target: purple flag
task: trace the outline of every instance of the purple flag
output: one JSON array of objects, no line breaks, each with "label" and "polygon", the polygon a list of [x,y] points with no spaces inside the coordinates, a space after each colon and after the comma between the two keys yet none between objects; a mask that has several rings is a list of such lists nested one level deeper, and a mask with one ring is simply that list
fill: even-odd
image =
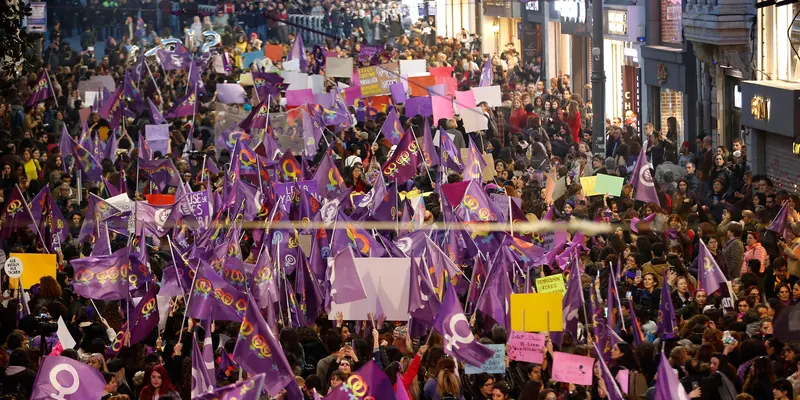
[{"label": "purple flag", "polygon": [[243,369],[251,374],[265,373],[265,389],[270,396],[276,396],[294,379],[294,375],[281,346],[275,339],[275,335],[265,321],[253,297],[249,295],[244,319],[241,326],[233,354],[234,358]]},{"label": "purple flag", "polygon": [[[607,393],[607,400],[623,400],[623,396],[621,391],[615,378],[611,373],[603,357],[599,357],[600,353],[596,343],[594,345],[595,351],[598,355],[598,359],[596,362],[600,363],[601,376],[605,385]],[[661,367],[659,370],[659,376],[661,373]],[[671,373],[671,367],[669,369]],[[679,382],[677,386],[680,386]]]},{"label": "purple flag", "polygon": [[90,151],[73,141],[73,147],[72,151],[75,156],[76,163],[75,167],[82,173],[83,179],[94,182],[100,182],[102,177],[102,169],[100,163]]},{"label": "purple flag", "polygon": [[46,70],[42,70],[38,79],[37,84],[33,91],[29,96],[26,102],[26,107],[30,107],[51,97],[54,97],[54,93],[53,89],[50,84],[49,76]]},{"label": "purple flag", "polygon": [[[487,317],[508,330],[510,326],[510,316],[506,308],[509,303],[512,290],[510,279],[506,265],[510,264],[495,262],[486,279],[486,284],[476,307]],[[496,254],[500,255],[501,251]]]},{"label": "purple flag", "polygon": [[217,101],[223,104],[242,104],[246,103],[246,94],[244,88],[238,84],[232,83],[230,84],[217,84],[216,89],[217,97]]},{"label": "purple flag", "polygon": [[418,145],[416,139],[413,134],[403,134],[393,153],[382,166],[383,173],[390,180],[404,182],[412,178],[417,172],[421,161],[419,156]]},{"label": "purple flag", "polygon": [[329,152],[326,152],[319,164],[319,168],[316,171],[313,179],[317,182],[318,194],[325,199],[332,199],[343,193],[344,184],[343,179]]},{"label": "purple flag", "polygon": [[205,319],[209,318],[233,321],[240,321],[245,314],[247,303],[247,297],[229,284],[213,270],[205,260],[201,260],[195,278],[195,284],[192,289],[186,314],[192,318]]},{"label": "purple flag", "polygon": [[341,251],[349,246],[358,251],[361,256],[370,257],[379,257],[383,256],[385,249],[375,239],[372,234],[362,228],[352,224],[350,218],[339,209],[336,222],[341,227],[345,227],[344,229],[337,232],[333,237],[331,245],[331,254],[337,255]]},{"label": "purple flag", "polygon": [[[36,225],[31,230],[39,229],[49,249],[54,252],[54,247],[65,241],[69,234],[69,226],[61,211],[60,207],[58,207],[52,194],[48,184],[40,192],[31,203],[30,210]],[[57,235],[58,241],[56,242],[54,235]]]},{"label": "purple flag", "polygon": [[362,283],[355,265],[355,257],[351,248],[347,247],[335,256],[333,262],[331,269],[330,281],[332,282],[330,295],[333,297],[333,301],[338,304],[344,304],[364,299],[367,297]]},{"label": "purple flag", "polygon": [[634,343],[637,346],[645,341],[645,336],[642,330],[641,325],[635,313],[635,308],[633,303],[631,299],[628,299],[628,304],[630,312],[631,318],[631,326]]},{"label": "purple flag", "polygon": [[[789,227],[788,220],[788,212],[789,206],[788,201],[785,201],[782,206],[778,213],[772,222],[767,229],[767,230],[775,232],[781,237],[787,238],[786,237],[785,233]],[[712,290],[709,294],[713,293]]]},{"label": "purple flag", "polygon": [[426,118],[424,124],[423,140],[421,144],[421,149],[424,159],[425,164],[429,167],[435,166],[440,164],[439,156],[434,146],[429,123]]},{"label": "purple flag", "polygon": [[202,357],[202,353],[197,342],[196,336],[193,333],[192,338],[192,360],[191,375],[192,379],[191,384],[191,397],[196,398],[212,390],[213,390],[213,384],[205,367]]},{"label": "purple flag", "polygon": [[688,400],[689,398],[678,377],[663,352],[660,357],[659,367],[657,371],[654,400]]},{"label": "purple flag", "polygon": [[295,60],[295,59],[299,60],[299,64],[300,72],[304,73],[308,72],[308,62],[302,38],[302,35],[297,35],[295,40],[292,45],[287,57],[287,61]]},{"label": "purple flag", "polygon": [[425,117],[429,117],[433,115],[433,111],[432,104],[430,96],[423,96],[421,97],[414,97],[408,98],[406,102],[405,115],[410,118],[419,115]]},{"label": "purple flag", "polygon": [[582,286],[580,276],[580,267],[577,261],[572,265],[567,284],[567,290],[562,300],[564,331],[571,333],[573,338],[579,337],[577,333],[579,318],[579,313],[582,307],[583,297]]},{"label": "purple flag", "polygon": [[61,136],[59,143],[59,149],[61,150],[62,158],[62,172],[69,173],[75,162],[75,157],[74,153],[73,148],[75,141],[69,134],[66,128],[65,124],[62,129]]},{"label": "purple flag", "polygon": [[309,268],[307,259],[300,249],[299,265],[296,269],[295,286],[296,300],[303,315],[306,321],[305,325],[313,325],[317,317],[322,314],[324,298],[314,276],[311,272]]},{"label": "purple flag", "polygon": [[167,122],[161,113],[152,101],[152,100],[148,98],[148,103],[149,109],[151,116],[151,122],[155,125],[166,124]]},{"label": "purple flag", "polygon": [[105,380],[102,374],[96,369],[84,363],[66,357],[56,356],[45,356],[39,368],[30,399],[51,399],[76,400],[80,399],[93,400],[99,400],[104,392]]},{"label": "purple flag", "polygon": [[202,321],[202,326],[205,333],[202,350],[202,362],[205,370],[209,377],[214,376],[215,372],[214,357],[214,350],[212,340],[212,319],[208,318]]},{"label": "purple flag", "polygon": [[463,362],[476,366],[480,366],[489,359],[491,358],[494,352],[487,347],[475,341],[467,318],[466,317],[452,285],[446,285],[446,292],[434,324],[435,329],[441,333],[445,342],[445,352],[450,355]]},{"label": "purple flag", "polygon": [[454,143],[450,137],[443,129],[439,128],[440,146],[441,155],[445,168],[457,171],[463,171],[463,167],[459,150],[454,144]]},{"label": "purple flag", "polygon": [[403,129],[401,123],[400,125],[399,117],[395,109],[392,109],[389,113],[381,129],[381,133],[394,145],[398,145],[404,135]]},{"label": "purple flag", "polygon": [[263,308],[274,302],[278,301],[278,289],[273,273],[272,260],[267,250],[267,246],[262,244],[262,248],[253,271],[250,277],[250,283],[249,287],[251,291],[258,303]]},{"label": "purple flag", "polygon": [[723,273],[702,239],[700,241],[699,259],[698,262],[699,266],[698,271],[697,288],[705,290],[708,295],[710,295],[717,291],[721,286],[725,286],[727,281]]},{"label": "purple flag", "polygon": [[471,282],[468,290],[469,294],[467,298],[467,303],[474,303],[477,301],[486,281],[487,273],[485,267],[485,263],[482,257],[475,257],[475,264],[474,264]]},{"label": "purple flag", "polygon": [[407,98],[406,94],[406,90],[402,82],[398,82],[391,84],[390,89],[394,103],[397,104],[401,104],[406,102]]},{"label": "purple flag", "polygon": [[[286,89],[289,85],[282,83],[284,82],[284,78],[275,73],[252,72],[252,77],[258,96],[263,99],[274,97],[280,93],[282,89]],[[219,92],[220,85],[217,86]]]},{"label": "purple flag", "polygon": [[223,347],[221,350],[221,354],[219,358],[220,359],[219,364],[216,370],[216,380],[228,380],[232,378],[232,374],[237,368],[237,367],[230,354]]},{"label": "purple flag", "polygon": [[646,157],[645,149],[643,148],[640,153],[637,160],[633,174],[631,179],[634,193],[634,198],[643,202],[660,204],[654,182],[652,176],[650,167]]},{"label": "purple flag", "polygon": [[[385,400],[395,400],[394,388],[386,375],[380,367],[374,362],[370,360],[360,368],[344,383],[340,385],[323,398],[326,400],[350,400],[356,398],[365,398]],[[398,381],[400,387],[403,381]]]},{"label": "purple flag", "polygon": [[144,102],[141,94],[138,89],[132,73],[127,70],[124,77],[124,88],[123,92],[125,97],[129,98],[129,104],[136,114],[137,114],[143,110]]},{"label": "purple flag", "polygon": [[261,129],[265,129],[267,126],[267,122],[269,118],[269,105],[266,98],[256,106],[253,107],[249,115],[245,119],[240,122],[239,127],[246,130]]},{"label": "purple flag", "polygon": [[197,61],[192,61],[190,65],[188,84],[188,92],[193,92],[198,95],[201,95],[207,93],[202,79],[201,78],[201,68]]},{"label": "purple flag", "polygon": [[157,160],[139,160],[139,168],[149,175],[152,181],[157,184],[165,184],[171,186],[180,186],[182,183],[181,177],[171,159],[161,159]]},{"label": "purple flag", "polygon": [[441,306],[440,302],[428,273],[422,266],[418,264],[415,257],[411,257],[411,276],[409,294],[409,314],[413,319],[415,323],[420,323],[425,326],[433,327]]},{"label": "purple flag", "polygon": [[74,269],[74,275],[73,286],[75,293],[90,299],[109,301],[114,300],[127,299],[129,287],[127,276],[130,264],[128,247],[124,247],[109,256],[85,257],[72,260],[71,264]]},{"label": "purple flag", "polygon": [[110,130],[115,130],[120,126],[122,115],[123,117],[124,105],[123,91],[124,87],[120,85],[110,97],[103,102],[98,112],[99,116],[107,120],[108,120]]},{"label": "purple flag", "polygon": [[455,213],[463,222],[498,222],[497,213],[493,206],[492,202],[486,193],[481,187],[479,181],[471,180],[460,203],[455,209]]},{"label": "purple flag", "polygon": [[263,374],[257,374],[245,380],[217,389],[212,392],[197,397],[191,396],[195,400],[258,400],[260,396],[265,380],[269,380],[273,378],[268,378]]},{"label": "purple flag", "polygon": [[159,316],[155,292],[155,285],[151,284],[143,297],[137,305],[132,314],[133,325],[130,329],[130,345],[135,344],[146,338],[149,333],[159,324]]},{"label": "purple flag", "polygon": [[476,180],[479,182],[483,182],[483,177],[482,172],[486,165],[485,161],[481,153],[472,141],[470,138],[467,158],[465,161],[465,166],[463,176],[463,180]]},{"label": "purple flag", "polygon": [[157,50],[156,55],[161,65],[165,71],[168,71],[176,69],[184,69],[190,66],[192,60],[191,55],[187,49],[182,44],[178,43],[175,51],[171,51],[164,49]]},{"label": "purple flag", "polygon": [[666,339],[674,337],[678,332],[678,327],[675,319],[675,315],[669,285],[667,282],[666,275],[667,271],[665,271],[665,275],[662,280],[661,299],[659,306],[657,321],[658,334],[661,335]]},{"label": "purple flag", "polygon": [[166,115],[168,119],[185,117],[194,115],[198,108],[197,96],[194,91],[190,91],[185,95],[176,100],[172,107],[168,111]]},{"label": "purple flag", "polygon": [[494,77],[491,53],[489,57],[485,62],[481,74],[479,87],[487,87],[492,85]]}]

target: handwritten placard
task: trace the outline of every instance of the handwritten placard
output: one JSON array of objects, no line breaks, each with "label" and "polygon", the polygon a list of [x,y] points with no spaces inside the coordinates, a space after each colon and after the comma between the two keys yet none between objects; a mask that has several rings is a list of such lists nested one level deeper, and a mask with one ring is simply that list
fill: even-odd
[{"label": "handwritten placard", "polygon": [[592,385],[593,368],[594,358],[576,355],[560,352],[553,352],[553,361],[552,380],[560,382],[572,383],[578,385]]},{"label": "handwritten placard", "polygon": [[555,293],[566,294],[566,289],[563,274],[558,274],[536,279],[535,283],[537,292],[538,293]]},{"label": "handwritten placard", "polygon": [[519,361],[542,364],[543,360],[543,351],[545,347],[545,335],[536,333],[532,333],[512,331],[507,344],[507,354],[510,359]]},{"label": "handwritten placard", "polygon": [[465,375],[475,374],[485,373],[494,374],[504,374],[506,369],[505,362],[505,345],[501,344],[488,344],[487,347],[494,351],[494,355],[479,367],[475,367],[469,364],[465,364]]},{"label": "handwritten placard", "polygon": [[382,95],[391,95],[391,85],[395,83],[400,82],[399,67],[398,63],[389,63],[377,66],[373,66],[364,68],[359,68],[358,73],[359,83],[361,87],[362,97],[368,97]]}]

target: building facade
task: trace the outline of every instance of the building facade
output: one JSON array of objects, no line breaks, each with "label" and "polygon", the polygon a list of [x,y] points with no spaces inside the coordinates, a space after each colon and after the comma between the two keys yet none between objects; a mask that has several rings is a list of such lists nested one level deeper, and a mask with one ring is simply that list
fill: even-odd
[{"label": "building facade", "polygon": [[605,93],[606,118],[619,118],[624,121],[638,121],[632,124],[640,129],[638,122],[639,116],[643,110],[642,99],[641,49],[643,44],[640,39],[644,37],[644,10],[642,6],[618,2],[612,3],[607,2],[604,7],[604,41],[603,45],[604,59],[604,68],[606,76]]},{"label": "building facade", "polygon": [[699,95],[691,106],[697,108],[697,128],[700,134],[711,134],[715,145],[724,145],[731,149],[734,138],[742,137],[740,89],[743,80],[753,79],[753,70],[751,62],[755,45],[751,40],[751,33],[756,27],[754,2],[745,0],[685,0],[683,16],[684,40],[691,42],[691,47],[696,58],[696,85]]},{"label": "building facade", "polygon": [[741,105],[740,109],[748,162],[754,174],[766,174],[776,183],[776,187],[797,193],[800,180],[800,115],[797,111],[800,106],[800,22],[796,19],[800,6],[796,4],[781,5],[780,4],[761,8],[756,11],[757,42],[754,60],[754,79],[741,82],[739,95]]},{"label": "building facade", "polygon": [[648,0],[646,4],[647,36],[647,45],[642,47],[642,54],[644,61],[644,68],[648,73],[645,80],[645,91],[647,96],[648,112],[642,118],[647,122],[653,123],[656,129],[666,134],[668,127],[667,120],[672,117],[677,120],[678,147],[684,140],[694,144],[698,132],[697,101],[697,82],[696,59],[692,49],[692,44],[683,37],[682,19],[684,6],[681,0]]}]

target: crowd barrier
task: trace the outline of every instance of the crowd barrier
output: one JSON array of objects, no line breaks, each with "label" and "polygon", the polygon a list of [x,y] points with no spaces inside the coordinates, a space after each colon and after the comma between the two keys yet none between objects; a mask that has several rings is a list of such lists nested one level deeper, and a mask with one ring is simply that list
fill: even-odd
[{"label": "crowd barrier", "polygon": [[296,26],[289,25],[289,31],[296,34],[297,34],[299,30],[305,44],[313,46],[324,43],[325,37],[321,32],[331,35],[328,28],[325,20],[323,16],[314,16],[299,14],[293,14],[288,16],[288,21]]}]

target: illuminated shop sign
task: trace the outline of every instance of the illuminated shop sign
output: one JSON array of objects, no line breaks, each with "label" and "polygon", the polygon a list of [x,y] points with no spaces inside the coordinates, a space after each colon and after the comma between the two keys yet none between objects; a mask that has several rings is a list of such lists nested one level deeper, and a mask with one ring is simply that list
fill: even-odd
[{"label": "illuminated shop sign", "polygon": [[751,114],[755,120],[760,120],[765,121],[769,119],[769,113],[770,103],[769,99],[759,96],[754,96],[751,101]]}]

